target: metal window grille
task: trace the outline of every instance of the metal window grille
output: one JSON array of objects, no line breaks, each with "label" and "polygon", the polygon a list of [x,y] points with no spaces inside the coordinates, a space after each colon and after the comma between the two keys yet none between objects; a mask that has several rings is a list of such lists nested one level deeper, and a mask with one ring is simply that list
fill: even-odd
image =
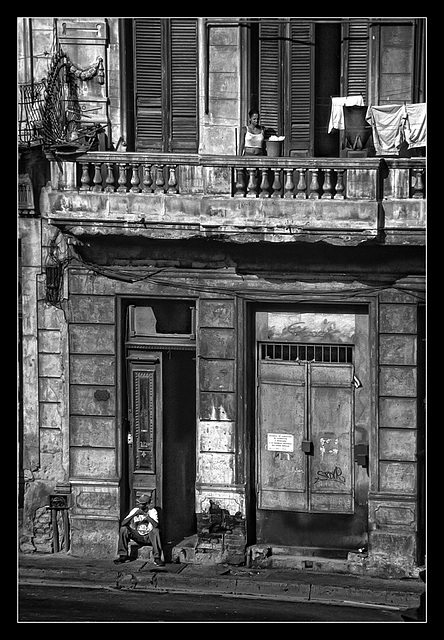
[{"label": "metal window grille", "polygon": [[348,363],[353,363],[353,346],[340,344],[311,344],[289,343],[259,343],[260,360],[268,360],[294,362],[315,362],[339,364]]}]

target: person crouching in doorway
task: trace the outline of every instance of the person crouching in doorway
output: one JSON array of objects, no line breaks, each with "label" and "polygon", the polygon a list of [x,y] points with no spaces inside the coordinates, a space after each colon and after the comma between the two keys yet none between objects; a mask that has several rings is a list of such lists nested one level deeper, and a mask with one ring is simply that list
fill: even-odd
[{"label": "person crouching in doorway", "polygon": [[131,510],[123,520],[119,531],[118,558],[113,562],[116,564],[124,563],[130,561],[128,550],[130,540],[134,541],[141,546],[151,545],[153,549],[154,564],[157,566],[164,566],[162,559],[162,549],[160,535],[158,512],[151,500],[150,496],[144,494],[136,499],[136,507]]}]

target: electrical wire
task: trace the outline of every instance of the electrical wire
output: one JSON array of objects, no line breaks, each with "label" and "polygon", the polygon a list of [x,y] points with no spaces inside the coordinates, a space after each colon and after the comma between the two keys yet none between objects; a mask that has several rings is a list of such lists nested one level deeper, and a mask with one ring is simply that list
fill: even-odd
[{"label": "electrical wire", "polygon": [[[158,277],[170,268],[165,267],[148,271],[144,268],[140,274],[137,269],[126,269],[122,267],[104,267],[84,259],[76,250],[76,256],[83,266],[92,271],[107,278],[130,283],[140,282],[146,280],[158,285],[181,290],[192,291],[196,293],[208,293],[235,296],[247,300],[253,300],[257,301],[257,297],[265,295],[270,298],[283,300],[289,298],[307,301],[312,301],[314,297],[318,298],[343,297],[348,299],[375,294],[390,288],[411,296],[419,300],[424,300],[422,289],[386,283],[355,288],[351,288],[341,291],[334,287],[310,292],[287,292],[266,288],[262,288],[258,291],[242,291],[228,287],[195,285],[188,283],[180,283],[176,278]],[[243,279],[242,273],[237,275]],[[309,293],[310,297],[306,298]]]}]

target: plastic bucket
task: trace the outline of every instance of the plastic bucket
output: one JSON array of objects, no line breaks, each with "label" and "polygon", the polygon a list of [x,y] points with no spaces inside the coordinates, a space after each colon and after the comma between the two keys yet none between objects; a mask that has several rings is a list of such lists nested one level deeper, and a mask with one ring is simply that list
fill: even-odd
[{"label": "plastic bucket", "polygon": [[282,141],[276,140],[277,141],[267,140],[266,143],[267,155],[273,157],[277,157],[281,156],[282,145]]}]

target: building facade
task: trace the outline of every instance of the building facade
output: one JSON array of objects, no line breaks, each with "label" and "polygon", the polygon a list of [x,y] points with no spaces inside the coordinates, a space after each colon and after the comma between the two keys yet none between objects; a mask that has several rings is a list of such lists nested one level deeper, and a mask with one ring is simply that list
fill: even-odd
[{"label": "building facade", "polygon": [[[425,104],[425,20],[421,18],[292,18],[19,18],[19,254],[20,278],[19,478],[20,550],[112,557],[116,554],[119,521],[140,493],[152,493],[160,510],[166,557],[174,561],[272,564],[280,558],[346,557],[350,572],[387,576],[412,576],[425,559],[425,141],[414,139],[401,118],[400,138],[382,152],[369,121],[330,127],[337,99],[349,97],[356,106],[410,114]],[[269,135],[283,136],[279,155],[239,156],[240,133],[251,108],[258,109]]]}]

